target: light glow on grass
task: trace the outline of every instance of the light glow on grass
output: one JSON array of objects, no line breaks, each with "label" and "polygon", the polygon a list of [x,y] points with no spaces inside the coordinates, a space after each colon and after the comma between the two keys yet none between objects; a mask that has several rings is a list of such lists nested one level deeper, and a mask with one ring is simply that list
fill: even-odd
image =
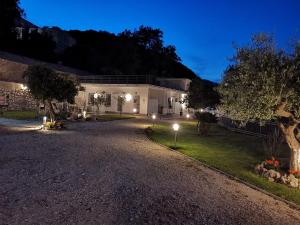
[{"label": "light glow on grass", "polygon": [[[180,124],[180,140],[177,144],[177,148],[180,152],[196,159],[216,168],[228,173],[267,191],[271,193],[296,203],[300,205],[300,190],[298,189],[290,188],[284,185],[268,181],[267,179],[261,177],[254,172],[255,165],[265,160],[265,154],[261,138],[232,132],[215,124],[211,128],[210,132],[208,136],[199,136],[197,133],[196,123],[193,119],[188,121],[182,121]],[[174,134],[170,130],[170,123],[160,123],[159,125],[152,128],[154,132],[148,135],[155,141],[171,148],[174,146]],[[289,154],[289,149],[285,144],[280,147],[281,151],[280,156],[285,159]]]}]

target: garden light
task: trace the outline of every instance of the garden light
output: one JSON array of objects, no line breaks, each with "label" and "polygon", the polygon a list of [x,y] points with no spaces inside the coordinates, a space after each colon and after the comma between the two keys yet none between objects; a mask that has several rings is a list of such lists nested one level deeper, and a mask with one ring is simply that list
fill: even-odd
[{"label": "garden light", "polygon": [[82,114],[84,119],[86,119],[86,113],[88,112],[84,111],[83,112]]},{"label": "garden light", "polygon": [[128,94],[125,95],[125,100],[128,102],[132,100],[132,95],[128,93]]},{"label": "garden light", "polygon": [[154,114],[152,115],[153,127],[155,122],[156,116],[155,114]]},{"label": "garden light", "polygon": [[187,113],[186,118],[189,119],[190,117],[189,113],[188,115]]},{"label": "garden light", "polygon": [[176,149],[177,139],[177,134],[180,127],[179,124],[175,123],[175,125],[174,123],[172,127],[175,133],[174,138],[174,146]]},{"label": "garden light", "polygon": [[98,98],[98,94],[97,91],[94,95],[94,99],[97,99]]},{"label": "garden light", "polygon": [[174,125],[173,123],[173,130],[177,132],[178,131],[180,127],[179,124],[175,123]]},{"label": "garden light", "polygon": [[133,112],[136,113],[137,111],[136,107],[135,109],[134,107]]},{"label": "garden light", "polygon": [[43,119],[43,124],[45,125],[47,121],[47,116],[44,116]]}]

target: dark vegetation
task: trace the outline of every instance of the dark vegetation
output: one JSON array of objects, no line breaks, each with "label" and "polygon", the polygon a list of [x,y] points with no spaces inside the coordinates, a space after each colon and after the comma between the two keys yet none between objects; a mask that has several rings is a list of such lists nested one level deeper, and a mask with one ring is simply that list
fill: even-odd
[{"label": "dark vegetation", "polygon": [[[197,76],[188,68],[182,64],[179,56],[177,55],[175,46],[169,45],[165,45],[163,41],[163,33],[160,29],[156,29],[145,26],[141,26],[137,29],[133,31],[126,30],[119,34],[115,34],[104,31],[96,31],[92,30],[82,31],[74,30],[68,31],[64,31],[57,28],[43,28],[38,31],[37,27],[22,19],[24,16],[23,10],[19,8],[19,0],[1,0],[0,7],[0,49],[45,61],[62,64],[87,71],[94,74],[108,74],[143,75],[148,74],[163,77],[181,77],[193,79]],[[17,33],[15,28],[22,26],[24,30],[22,38],[17,39]],[[30,27],[34,27],[37,29],[29,32]]]}]

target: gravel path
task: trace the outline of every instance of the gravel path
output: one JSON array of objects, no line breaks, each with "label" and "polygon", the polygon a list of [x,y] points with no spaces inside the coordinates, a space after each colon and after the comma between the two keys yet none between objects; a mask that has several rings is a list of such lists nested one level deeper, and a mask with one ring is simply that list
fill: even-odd
[{"label": "gravel path", "polygon": [[153,225],[202,224],[300,224],[300,212],[290,208],[285,204],[203,167],[183,156],[159,146],[147,140],[144,135],[142,130],[145,126],[142,120],[126,120],[103,123],[74,123],[67,131],[47,132],[40,131],[0,136],[0,224],[18,225],[27,224],[91,224],[120,225],[149,224]]}]

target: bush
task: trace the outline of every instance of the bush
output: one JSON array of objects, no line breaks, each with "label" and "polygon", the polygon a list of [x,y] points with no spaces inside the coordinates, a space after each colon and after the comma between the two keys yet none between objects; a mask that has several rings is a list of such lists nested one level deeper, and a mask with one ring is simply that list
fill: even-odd
[{"label": "bush", "polygon": [[211,123],[216,123],[217,121],[216,116],[208,112],[197,112],[196,111],[195,116],[198,121],[197,126],[198,133],[201,135],[208,135]]},{"label": "bush", "polygon": [[57,121],[53,122],[45,122],[47,123],[43,126],[48,130],[52,130],[61,129],[65,128],[64,123],[60,121],[59,122]]}]

